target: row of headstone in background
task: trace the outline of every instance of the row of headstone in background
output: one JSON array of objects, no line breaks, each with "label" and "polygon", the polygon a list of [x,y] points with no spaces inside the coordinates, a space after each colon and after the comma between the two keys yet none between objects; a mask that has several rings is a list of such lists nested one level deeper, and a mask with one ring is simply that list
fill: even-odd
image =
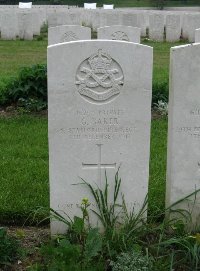
[{"label": "row of headstone in background", "polygon": [[5,10],[5,11],[0,14],[0,24],[1,38],[7,40],[14,40],[18,37],[21,39],[32,40],[34,35],[40,35],[41,28],[44,24],[45,22],[41,13],[37,11],[27,10],[26,11],[22,10],[16,11],[18,12]]},{"label": "row of headstone in background", "polygon": [[[48,30],[48,43],[49,45],[66,42],[80,40],[90,40],[91,38],[91,28],[87,27],[80,26],[74,25],[61,25],[63,26],[51,27]],[[127,26],[109,26],[105,27],[102,27],[97,29],[97,39],[116,40],[127,41],[136,43],[140,43],[140,28]]]},{"label": "row of headstone in background", "polygon": [[[88,10],[81,8],[70,8],[67,6],[33,6],[31,10],[32,12],[37,13],[40,19],[38,19],[44,23],[48,23],[49,27],[61,25],[83,25],[92,27],[95,31],[99,27],[115,25],[121,25],[137,27],[141,28],[141,37],[148,37],[153,40],[161,41],[165,39],[165,35],[167,41],[179,41],[181,37],[187,39],[191,42],[195,42],[195,29],[200,28],[200,14],[196,12],[187,13],[184,11],[166,11],[144,10],[131,10],[125,9],[105,10],[101,9],[93,10]],[[3,23],[1,18],[5,12],[11,13],[9,17],[12,17],[13,13],[20,10],[16,7],[12,6],[8,8],[0,6],[0,28]],[[21,12],[28,12],[22,9]],[[9,18],[5,20],[9,22]],[[35,23],[39,20],[34,20]],[[13,22],[9,23],[13,25]]]},{"label": "row of headstone in background", "polygon": [[[150,130],[151,122],[151,104],[152,82],[153,56],[151,47],[133,43],[96,40],[98,41],[81,41],[52,45],[48,49],[49,145],[50,157],[50,202],[52,208],[62,214],[66,213],[71,216],[80,215],[80,202],[82,197],[88,197],[92,208],[96,208],[88,189],[84,186],[71,184],[80,183],[79,176],[94,186],[98,185],[101,189],[105,186],[105,179],[104,175],[106,170],[109,182],[109,187],[113,192],[114,186],[114,175],[120,165],[121,188],[129,208],[133,207],[136,214],[142,206],[148,191]],[[200,44],[191,44],[171,48],[168,143],[167,181],[166,190],[166,208],[200,189],[200,129],[199,125],[200,109]],[[176,205],[174,209],[184,209],[190,212],[192,217],[191,226],[196,227],[200,222],[200,197],[198,193]],[[65,232],[65,225],[60,222],[52,221],[51,226],[52,234]],[[93,216],[90,222],[96,225],[97,220]],[[67,67],[70,62],[70,69]]]},{"label": "row of headstone in background", "polygon": [[[40,22],[40,27],[44,23],[48,23],[49,27],[61,25],[84,25],[92,27],[95,31],[99,27],[115,25],[121,25],[137,27],[141,28],[141,36],[144,37],[148,36],[151,40],[162,41],[166,38],[167,41],[179,41],[181,37],[186,39],[188,38],[190,42],[195,42],[195,29],[200,28],[200,14],[197,13],[185,14],[185,12],[165,11],[160,12],[152,10],[153,11],[141,10],[116,10],[87,10],[79,8],[55,7],[47,6],[44,8],[33,8],[31,9],[33,20],[31,24],[29,21],[28,25],[32,24],[34,29]],[[11,27],[7,26],[15,24],[14,23],[11,18],[19,17],[14,13],[23,12],[27,13],[27,9],[9,8],[2,8],[0,5],[0,28],[9,28],[11,33]],[[4,13],[8,14],[8,18],[5,18]],[[35,34],[34,30],[32,34]]]}]

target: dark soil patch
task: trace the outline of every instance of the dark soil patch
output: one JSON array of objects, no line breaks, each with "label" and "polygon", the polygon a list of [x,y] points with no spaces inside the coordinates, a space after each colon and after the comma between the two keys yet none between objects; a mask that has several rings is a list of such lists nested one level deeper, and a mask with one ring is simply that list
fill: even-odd
[{"label": "dark soil patch", "polygon": [[30,266],[34,263],[38,262],[42,262],[39,255],[38,250],[42,244],[47,243],[50,238],[50,229],[46,227],[45,228],[33,227],[17,227],[13,226],[7,228],[8,230],[8,234],[15,237],[20,241],[23,251],[22,255],[15,264],[11,265],[13,266],[5,267],[4,269],[0,269],[0,271],[25,271]]}]

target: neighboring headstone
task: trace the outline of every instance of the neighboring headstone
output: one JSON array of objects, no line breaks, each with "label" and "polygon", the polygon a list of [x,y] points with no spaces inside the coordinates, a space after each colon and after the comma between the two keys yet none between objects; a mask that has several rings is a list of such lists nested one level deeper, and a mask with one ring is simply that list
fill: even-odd
[{"label": "neighboring headstone", "polygon": [[195,43],[200,43],[200,28],[198,29],[196,29],[195,32]]},{"label": "neighboring headstone", "polygon": [[122,15],[122,25],[129,26],[138,27],[138,14],[134,14],[131,12],[123,12]]},{"label": "neighboring headstone", "polygon": [[1,39],[6,40],[15,40],[17,35],[17,17],[15,12],[13,11],[9,11],[5,10],[1,15]]},{"label": "neighboring headstone", "polygon": [[195,30],[199,28],[200,28],[200,14],[188,14],[188,21],[187,19],[188,25],[188,38],[190,42],[194,42],[195,40]]},{"label": "neighboring headstone", "polygon": [[128,26],[124,26],[116,25],[118,26],[102,27],[97,29],[97,37],[98,39],[117,40],[127,41],[136,43],[140,43],[140,28]]},{"label": "neighboring headstone", "polygon": [[48,43],[49,45],[66,42],[80,40],[90,40],[91,38],[91,30],[89,27],[85,27],[76,25],[68,26],[70,25],[64,25],[62,26],[52,27],[48,29]]},{"label": "neighboring headstone", "polygon": [[[50,207],[57,211],[70,216],[80,215],[80,202],[83,197],[88,197],[94,210],[95,205],[89,190],[83,185],[73,185],[81,182],[79,176],[94,186],[97,184],[102,190],[105,186],[105,169],[108,177],[109,187],[113,196],[114,176],[120,165],[120,176],[122,180],[121,191],[124,195],[129,208],[133,207],[136,214],[141,208],[148,191],[149,163],[150,134],[151,112],[152,74],[153,52],[151,47],[129,42],[98,40],[100,41],[81,41],[59,44],[48,47],[48,111],[50,174]],[[51,234],[66,232],[65,225],[58,221],[51,221]],[[96,225],[94,214],[91,219],[91,224]]]},{"label": "neighboring headstone", "polygon": [[165,22],[163,14],[150,14],[149,17],[149,38],[152,40],[159,41],[163,41],[164,37],[164,24]]},{"label": "neighboring headstone", "polygon": [[32,13],[32,23],[33,35],[40,35],[40,30],[42,25],[41,24],[41,19],[39,15],[40,15],[39,12],[35,11],[33,12]]},{"label": "neighboring headstone", "polygon": [[96,7],[97,3],[84,3],[84,8],[87,9],[96,9]]},{"label": "neighboring headstone", "polygon": [[32,2],[25,2],[27,3],[23,2],[19,2],[19,6],[17,7],[24,9],[28,9],[32,8]]},{"label": "neighboring headstone", "polygon": [[104,11],[105,17],[105,24],[102,26],[110,26],[117,25],[121,25],[121,12],[116,10],[111,10],[113,11]]},{"label": "neighboring headstone", "polygon": [[103,9],[114,9],[114,5],[113,4],[111,5],[104,4],[103,7]]},{"label": "neighboring headstone", "polygon": [[81,23],[81,17],[79,11],[76,12],[69,10],[65,11],[55,11],[48,13],[47,17],[48,25],[49,27],[53,27],[61,25],[80,25]]},{"label": "neighboring headstone", "polygon": [[179,41],[181,36],[181,20],[180,15],[171,14],[166,16],[166,41],[171,42]]},{"label": "neighboring headstone", "polygon": [[182,38],[184,39],[188,39],[188,30],[189,32],[188,27],[189,27],[188,22],[188,14],[184,14],[183,16],[182,29]]},{"label": "neighboring headstone", "polygon": [[138,13],[138,27],[139,27],[141,31],[141,35],[142,37],[146,37],[147,33],[146,34],[147,30],[147,24],[146,20],[147,20],[146,18],[147,16],[145,11]]},{"label": "neighboring headstone", "polygon": [[[169,105],[168,143],[168,155],[167,178],[167,184],[166,203],[167,207],[180,200],[192,193],[196,190],[200,189],[200,127],[199,123],[200,115],[200,75],[200,44],[190,44],[171,48],[171,69]],[[195,200],[195,196],[185,201],[180,203],[173,208],[178,209],[185,209],[192,212],[193,224],[200,223],[200,213],[199,211],[200,197],[198,193]]]},{"label": "neighboring headstone", "polygon": [[31,40],[33,39],[33,26],[32,17],[32,13],[28,11],[17,12],[18,22],[18,31],[19,37],[20,39]]}]

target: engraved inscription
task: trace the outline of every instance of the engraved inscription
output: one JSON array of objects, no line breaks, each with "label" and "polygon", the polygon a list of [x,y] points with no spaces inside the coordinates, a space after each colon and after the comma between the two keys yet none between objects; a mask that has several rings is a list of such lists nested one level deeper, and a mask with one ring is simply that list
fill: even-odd
[{"label": "engraved inscription", "polygon": [[[181,136],[181,134],[185,136],[189,136],[195,139],[200,139],[200,122],[198,121],[197,121],[200,116],[200,109],[198,108],[193,108],[188,111],[188,115],[191,117],[189,122],[185,123],[185,125],[183,126],[176,127],[175,131],[178,132]],[[193,124],[191,123],[195,123],[195,125]]]},{"label": "engraved inscription", "polygon": [[61,128],[62,132],[67,133],[68,137],[73,140],[104,140],[109,141],[114,139],[119,140],[130,140],[137,131],[136,127],[132,125],[128,125],[124,124],[125,113],[124,109],[115,109],[111,108],[107,110],[99,109],[95,110],[90,110],[81,108],[74,112],[75,116],[73,117],[77,120],[76,125],[65,128]]},{"label": "engraved inscription", "polygon": [[78,38],[74,32],[70,31],[66,32],[63,36],[62,41],[65,42],[73,41],[78,40]]},{"label": "engraved inscription", "polygon": [[129,39],[126,33],[122,31],[118,31],[114,32],[111,36],[112,40],[116,40],[129,41]]},{"label": "engraved inscription", "polygon": [[79,94],[83,97],[90,102],[102,103],[110,100],[119,95],[121,88],[124,83],[124,77],[123,72],[119,64],[115,60],[111,58],[111,56],[99,49],[97,53],[94,54],[90,57],[81,63],[77,70],[76,77],[76,85],[78,89]]}]

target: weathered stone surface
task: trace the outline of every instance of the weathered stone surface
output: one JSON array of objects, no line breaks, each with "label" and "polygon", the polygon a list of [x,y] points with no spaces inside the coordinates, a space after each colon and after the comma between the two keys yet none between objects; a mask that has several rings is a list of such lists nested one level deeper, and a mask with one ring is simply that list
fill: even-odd
[{"label": "weathered stone surface", "polygon": [[163,41],[164,37],[164,21],[165,23],[164,16],[161,14],[150,14],[149,17],[149,38],[152,40],[159,41]]},{"label": "weathered stone surface", "polygon": [[[171,68],[169,108],[168,142],[168,155],[167,178],[167,186],[166,203],[167,207],[192,193],[196,190],[200,189],[200,129],[199,125],[200,113],[200,75],[200,44],[193,44],[171,48]],[[199,202],[200,198],[198,193],[195,204],[194,203],[194,197],[173,207],[176,208],[185,209],[189,211],[193,210],[192,214],[193,220],[193,225],[200,222]]]},{"label": "weathered stone surface", "polygon": [[138,43],[140,43],[140,28],[128,26],[124,26],[116,25],[117,26],[112,26],[102,27],[97,29],[97,38],[99,39],[116,40],[120,40]]},{"label": "weathered stone surface", "polygon": [[91,38],[91,29],[88,27],[79,26],[75,25],[70,26],[68,25],[64,25],[62,26],[52,27],[48,29],[48,44],[51,45],[53,44],[66,42],[80,40],[90,40]]},{"label": "weathered stone surface", "polygon": [[[112,196],[114,185],[114,176],[119,166],[122,179],[121,191],[124,195],[129,208],[135,206],[135,213],[140,209],[148,190],[150,133],[151,111],[152,67],[152,47],[127,42],[98,40],[100,41],[79,41],[48,46],[48,106],[49,122],[50,194],[51,208],[60,212],[65,211],[69,216],[80,215],[80,205],[82,197],[88,197],[92,208],[96,208],[89,190],[83,185],[73,185],[81,182],[80,177],[92,184],[103,188],[105,184],[104,174],[106,169]],[[51,234],[65,232],[65,225],[55,221],[51,223]],[[91,222],[94,226],[96,220],[93,214]]]},{"label": "weathered stone surface", "polygon": [[171,42],[179,41],[181,36],[181,20],[180,15],[171,14],[166,16],[166,41]]}]

